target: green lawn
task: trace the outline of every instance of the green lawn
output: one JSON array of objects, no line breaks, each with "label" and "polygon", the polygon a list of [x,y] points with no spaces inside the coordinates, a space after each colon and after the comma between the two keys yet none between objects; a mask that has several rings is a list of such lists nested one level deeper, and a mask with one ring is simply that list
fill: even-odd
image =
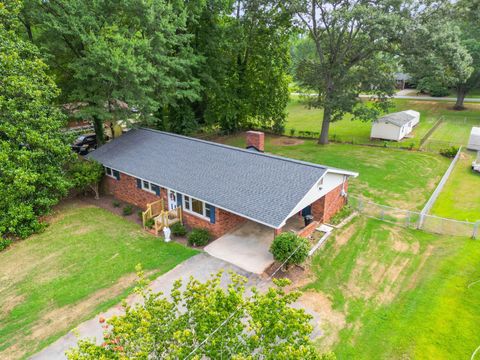
[{"label": "green lawn", "polygon": [[160,239],[146,233],[139,226],[100,208],[77,204],[66,206],[55,218],[45,232],[16,243],[7,250],[0,253],[0,359],[15,359],[25,357],[36,352],[81,322],[89,318],[115,304],[131,290],[136,281],[135,266],[140,263],[150,277],[161,275],[197,252],[175,243],[166,244]]},{"label": "green lawn", "polygon": [[[448,142],[466,144],[472,126],[480,124],[480,104],[466,103],[468,109],[463,111],[456,111],[452,109],[453,103],[444,101],[433,101],[417,100],[393,99],[394,107],[390,112],[412,109],[420,112],[421,116],[419,125],[414,129],[413,138],[405,139],[400,142],[388,142],[388,146],[393,147],[401,146],[406,147],[412,145],[416,147],[420,146],[420,141],[440,118],[444,119],[443,123],[431,136],[432,141],[428,142],[425,148],[436,151],[448,145]],[[323,109],[310,109],[305,106],[304,100],[293,95],[287,109],[288,115],[285,134],[290,136],[292,131],[298,136],[300,131],[320,132],[321,122],[323,118]],[[336,141],[363,144],[385,144],[380,140],[370,140],[371,122],[351,121],[351,115],[346,115],[344,119],[331,124],[329,138]]]},{"label": "green lawn", "polygon": [[444,120],[441,125],[437,128],[429,139],[429,143],[426,144],[426,147],[434,148],[437,147],[441,147],[451,143],[458,145],[467,145],[472,126],[480,126],[480,104],[467,104],[468,109],[461,111],[454,111],[449,109],[451,103],[442,103],[438,105],[438,115],[442,117]]},{"label": "green lawn", "polygon": [[[378,203],[410,210],[418,210],[422,208],[428,199],[449,165],[449,160],[436,154],[376,147],[345,144],[331,144],[324,146],[317,145],[314,140],[306,140],[296,145],[287,145],[292,138],[266,136],[266,151],[284,156],[359,172],[359,178],[350,180],[350,189],[351,193],[371,200]],[[222,138],[218,140],[234,146],[245,147],[244,133],[239,135]]]},{"label": "green lawn", "polygon": [[469,239],[435,235],[397,227],[373,219],[357,218],[353,223],[330,238],[313,259],[312,266],[314,281],[305,287],[307,291],[303,301],[319,307],[323,312],[320,321],[325,334],[319,340],[319,347],[325,351],[333,349],[339,359],[468,359],[480,343],[478,328],[480,321],[480,282],[468,287],[470,283],[480,279],[480,269],[477,262],[480,257],[480,242]]},{"label": "green lawn", "polygon": [[464,151],[461,157],[456,165],[445,186],[440,194],[431,211],[434,215],[472,222],[480,220],[480,174],[473,172],[471,168],[472,163],[476,157],[476,153],[469,151]]}]

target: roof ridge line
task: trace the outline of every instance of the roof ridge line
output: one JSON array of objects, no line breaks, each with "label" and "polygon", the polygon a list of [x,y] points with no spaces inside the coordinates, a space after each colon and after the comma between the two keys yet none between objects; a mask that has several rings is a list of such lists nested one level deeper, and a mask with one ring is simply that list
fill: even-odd
[{"label": "roof ridge line", "polygon": [[263,156],[280,160],[288,162],[300,164],[316,168],[323,169],[328,169],[342,171],[341,169],[303,161],[284,157],[268,153],[250,151],[246,149],[240,148],[233,146],[214,142],[210,141],[187,136],[168,132],[163,131],[144,127],[139,127],[138,129],[150,131],[166,135],[195,141],[211,145],[251,154],[259,156]]}]

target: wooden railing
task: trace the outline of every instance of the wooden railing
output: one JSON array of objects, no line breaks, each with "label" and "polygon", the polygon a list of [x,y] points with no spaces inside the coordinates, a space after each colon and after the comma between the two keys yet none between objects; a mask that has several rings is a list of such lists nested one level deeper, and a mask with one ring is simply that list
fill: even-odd
[{"label": "wooden railing", "polygon": [[150,219],[154,218],[160,215],[164,210],[164,203],[163,199],[147,204],[147,208],[146,211],[142,212],[142,218],[143,226],[145,229],[146,225],[146,222]]},{"label": "wooden railing", "polygon": [[177,209],[173,209],[169,211],[162,211],[159,215],[154,218],[155,221],[153,229],[154,229],[156,236],[165,227],[169,227],[175,223],[178,222],[182,222],[182,208],[180,207],[175,208]]}]

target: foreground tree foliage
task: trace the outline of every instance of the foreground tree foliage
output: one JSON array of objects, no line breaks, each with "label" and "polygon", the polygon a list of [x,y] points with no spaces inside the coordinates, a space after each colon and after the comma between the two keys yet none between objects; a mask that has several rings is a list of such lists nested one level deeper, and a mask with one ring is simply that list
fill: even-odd
[{"label": "foreground tree foliage", "polygon": [[125,306],[125,315],[112,318],[105,327],[104,340],[101,346],[89,341],[81,341],[76,349],[71,350],[68,356],[69,360],[106,359],[278,359],[334,359],[333,355],[319,355],[309,337],[313,329],[309,323],[311,316],[306,314],[303,309],[296,309],[290,306],[300,297],[298,292],[285,293],[282,288],[287,284],[287,280],[276,281],[277,287],[262,293],[254,288],[250,296],[245,295],[246,278],[231,273],[231,283],[226,290],[220,286],[222,274],[218,273],[204,283],[191,278],[184,286],[180,280],[176,282],[168,298],[160,294],[152,293],[146,289],[144,279],[137,291],[144,299],[144,305]]},{"label": "foreground tree foliage", "polygon": [[38,217],[48,212],[51,206],[57,203],[59,199],[67,193],[69,183],[64,174],[64,165],[70,159],[71,153],[60,130],[64,124],[64,118],[57,108],[52,105],[59,92],[51,78],[46,74],[47,68],[39,56],[37,50],[31,43],[23,41],[17,34],[20,2],[11,0],[6,2],[0,2],[0,215],[0,235],[9,235],[25,237],[41,228]]},{"label": "foreground tree foliage", "polygon": [[[314,44],[315,58],[308,57],[298,63],[296,74],[296,79],[301,86],[319,94],[315,97],[311,97],[310,102],[311,106],[325,109],[319,143],[327,144],[330,123],[342,119],[345,113],[352,113],[356,119],[370,120],[376,117],[380,111],[388,108],[386,97],[392,95],[394,91],[393,75],[396,70],[396,64],[393,57],[398,51],[398,47],[406,31],[410,14],[408,4],[395,0],[296,0],[292,2],[291,8],[298,18],[300,25]],[[373,107],[367,107],[359,101],[358,94],[363,91],[378,96]]]}]

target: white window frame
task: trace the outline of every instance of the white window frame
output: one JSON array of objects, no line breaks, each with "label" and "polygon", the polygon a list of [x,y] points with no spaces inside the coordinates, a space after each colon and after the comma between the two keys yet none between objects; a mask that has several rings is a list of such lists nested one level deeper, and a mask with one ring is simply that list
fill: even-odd
[{"label": "white window frame", "polygon": [[[156,195],[156,192],[151,188],[153,184],[154,185],[158,186],[160,188],[158,185],[153,183],[146,180],[140,179],[141,181],[141,189],[145,191],[149,192]],[[148,187],[145,187],[145,183],[149,184],[148,185]]]},{"label": "white window frame", "polygon": [[[116,180],[118,179],[114,176],[113,171],[115,169],[108,167],[105,166],[105,170],[104,171],[106,176],[107,176],[112,178]],[[110,171],[110,174],[108,174],[108,170],[107,169],[111,170]]]},{"label": "white window frame", "polygon": [[[210,221],[210,216],[207,216],[207,203],[210,207],[210,211],[211,211],[211,207],[212,205],[196,198],[192,197],[188,195],[182,194],[182,205],[183,211],[208,221]],[[192,210],[192,200],[194,200],[198,201],[202,203],[202,214],[200,214]],[[187,200],[188,197],[188,202]],[[187,206],[188,203],[188,208]]]}]

